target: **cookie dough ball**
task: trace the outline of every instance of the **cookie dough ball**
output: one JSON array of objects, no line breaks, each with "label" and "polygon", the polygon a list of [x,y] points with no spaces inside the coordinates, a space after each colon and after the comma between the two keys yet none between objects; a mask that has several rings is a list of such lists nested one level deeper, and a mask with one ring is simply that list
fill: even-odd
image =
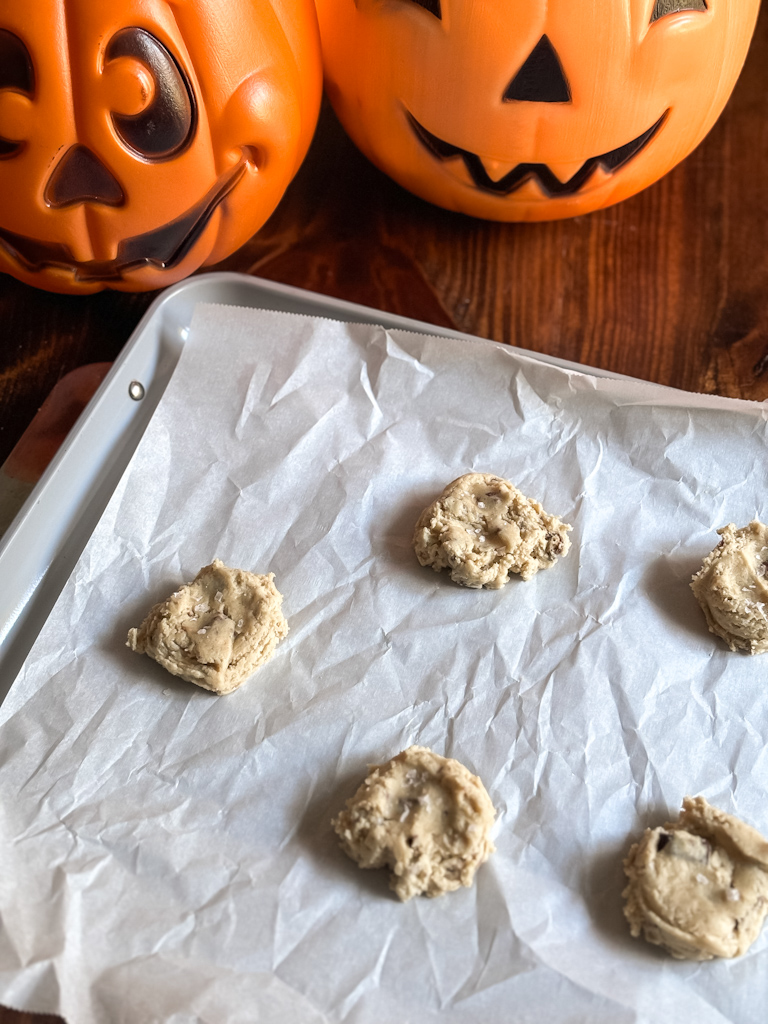
[{"label": "cookie dough ball", "polygon": [[341,848],[363,868],[390,868],[390,886],[403,902],[420,893],[430,897],[472,884],[476,870],[495,849],[489,836],[496,812],[482,782],[458,761],[441,756],[424,747],[411,746],[384,765],[372,767],[368,776],[332,824],[341,841]]},{"label": "cookie dough ball", "polygon": [[282,596],[273,584],[274,574],[258,575],[243,570],[231,569],[218,560],[201,569],[194,581],[183,586],[166,600],[155,605],[140,626],[129,630],[127,644],[134,651],[147,654],[174,675],[219,694],[226,694],[238,688],[253,672],[270,658],[277,644],[289,631],[281,610]]},{"label": "cookie dough ball", "polygon": [[662,946],[678,959],[707,960],[717,957],[734,957],[745,953],[758,935],[768,910],[768,843],[757,831],[736,818],[710,806],[704,798],[685,797],[679,821],[654,829],[647,829],[642,839],[631,847],[623,866],[629,882],[623,894],[627,901],[624,911],[634,937],[643,935],[647,941]]},{"label": "cookie dough ball", "polygon": [[722,540],[705,560],[700,571],[692,578],[691,587],[704,612],[710,632],[722,638],[733,651],[742,650],[752,654],[768,652],[768,527],[756,520],[740,530],[730,524],[719,530]]},{"label": "cookie dough ball", "polygon": [[452,581],[468,587],[498,589],[507,582],[510,573],[517,573],[526,581],[541,569],[548,568],[569,551],[570,543],[567,534],[572,528],[555,516],[546,513],[538,503],[526,497],[508,481],[490,474],[471,473],[458,478],[448,485],[437,500],[423,511],[416,525],[413,542],[418,561],[424,566],[431,565],[436,572],[449,567]]}]

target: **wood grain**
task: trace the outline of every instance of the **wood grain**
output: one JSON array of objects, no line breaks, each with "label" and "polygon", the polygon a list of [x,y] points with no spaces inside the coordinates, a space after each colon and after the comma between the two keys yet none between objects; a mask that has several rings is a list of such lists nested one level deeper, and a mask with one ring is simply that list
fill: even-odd
[{"label": "wood grain", "polygon": [[0,1024],[62,1024],[62,1019],[57,1016],[27,1013],[14,1011],[0,1006]]},{"label": "wood grain", "polygon": [[[350,144],[329,109],[325,107],[311,153],[272,219],[247,245],[217,268],[251,273],[538,351],[685,389],[760,400],[768,398],[768,187],[768,10],[763,10],[744,72],[723,116],[695,153],[657,184],[623,204],[585,217],[537,225],[505,225],[479,221],[443,211],[409,195],[373,168]],[[155,295],[111,293],[72,298],[37,291],[0,275],[0,462],[5,458],[56,381],[75,366],[114,359]],[[0,1024],[56,1024],[58,1019],[0,1010]]]}]

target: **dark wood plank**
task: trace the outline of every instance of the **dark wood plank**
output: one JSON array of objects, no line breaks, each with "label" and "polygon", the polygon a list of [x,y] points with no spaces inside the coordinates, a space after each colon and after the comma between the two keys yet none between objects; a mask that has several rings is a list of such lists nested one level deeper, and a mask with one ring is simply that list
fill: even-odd
[{"label": "dark wood plank", "polygon": [[26,1013],[19,1012],[0,1006],[0,1024],[62,1024],[62,1019],[56,1016]]}]

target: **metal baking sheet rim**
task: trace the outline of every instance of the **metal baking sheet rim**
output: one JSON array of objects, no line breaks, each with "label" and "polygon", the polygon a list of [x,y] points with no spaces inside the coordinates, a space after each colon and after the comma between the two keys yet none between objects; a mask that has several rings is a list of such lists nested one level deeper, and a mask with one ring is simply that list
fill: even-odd
[{"label": "metal baking sheet rim", "polygon": [[[148,309],[106,377],[0,541],[0,703],[4,699],[120,479],[170,379],[188,335],[194,306],[203,301],[318,316],[341,321],[379,324],[385,327],[475,342],[474,336],[278,283],[238,273],[212,273],[193,277],[162,291]],[[533,352],[512,348],[522,354],[567,369],[609,378],[634,379]],[[140,382],[145,394],[138,400],[130,395],[133,382]]]}]

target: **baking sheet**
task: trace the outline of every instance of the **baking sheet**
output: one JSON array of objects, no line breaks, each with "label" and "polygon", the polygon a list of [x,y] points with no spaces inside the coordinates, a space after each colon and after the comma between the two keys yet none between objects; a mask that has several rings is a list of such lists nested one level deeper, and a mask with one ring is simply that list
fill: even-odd
[{"label": "baking sheet", "polygon": [[[687,581],[716,541],[714,527],[764,514],[765,408],[557,369],[500,348],[308,318],[201,306],[177,368],[135,456],[2,709],[3,786],[0,999],[11,1005],[64,1014],[72,1023],[121,1020],[490,1021],[581,1021],[658,1021],[660,1014],[711,1021],[762,1021],[768,1000],[766,935],[738,962],[681,965],[630,937],[621,915],[621,858],[643,827],[675,815],[683,795],[697,792],[768,833],[765,805],[767,713],[762,659],[730,654],[707,633]],[[327,822],[357,786],[368,762],[384,760],[413,741],[459,759],[482,777],[497,809],[496,852],[469,891],[399,905],[378,873],[362,873],[339,852]],[[223,699],[195,690],[123,648],[123,637],[146,609],[215,556],[248,569],[275,572],[292,633],[248,686]],[[451,478],[470,470],[498,472],[574,525],[572,552],[554,570],[489,593],[462,590],[416,563],[409,540],[418,512]]]},{"label": "baking sheet", "polygon": [[[104,381],[26,501],[22,494],[6,495],[19,511],[0,540],[0,577],[5,585],[0,589],[0,703],[4,699],[59,594],[74,567],[149,422],[171,376],[187,338],[196,304],[206,302],[302,313],[356,323],[376,323],[388,327],[474,342],[469,335],[362,305],[242,273],[216,272],[197,274],[162,291],[151,304]],[[585,369],[547,354],[535,354],[540,361],[570,369]],[[137,380],[144,390],[144,397],[136,402],[133,385]],[[616,376],[595,368],[588,370],[599,376]]]}]

